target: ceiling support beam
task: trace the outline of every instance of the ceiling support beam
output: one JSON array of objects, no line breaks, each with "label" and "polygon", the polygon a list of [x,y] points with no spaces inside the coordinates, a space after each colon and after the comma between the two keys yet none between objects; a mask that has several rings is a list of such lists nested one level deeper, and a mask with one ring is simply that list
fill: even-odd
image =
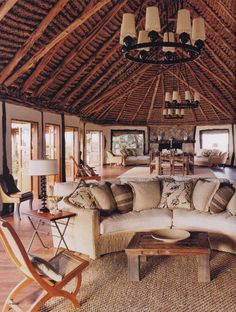
[{"label": "ceiling support beam", "polygon": [[55,17],[64,7],[67,4],[68,0],[59,0],[52,8],[48,14],[41,22],[38,27],[29,37],[20,49],[19,49],[10,62],[3,70],[0,75],[0,83],[3,83],[7,77],[11,74],[16,66],[32,47],[37,40],[41,37],[47,27],[52,21]]},{"label": "ceiling support beam", "polygon": [[19,0],[5,0],[5,2],[1,5],[0,10],[0,22],[5,16],[11,9],[16,3]]},{"label": "ceiling support beam", "polygon": [[[159,75],[159,77],[157,77],[155,87],[153,93],[151,102],[150,107],[148,113],[147,120],[147,124],[148,124],[152,114],[154,105],[155,103],[157,93],[161,78],[163,79],[163,75]],[[147,92],[145,96],[146,96],[148,92]],[[163,90],[162,90],[163,92],[165,91]],[[133,121],[135,118],[132,120]]]},{"label": "ceiling support beam", "polygon": [[32,67],[45,55],[53,48],[74,31],[80,26],[84,23],[93,15],[102,8],[110,2],[112,0],[102,0],[98,2],[98,3],[94,5],[87,11],[81,16],[78,18],[51,41],[42,48],[37,52],[21,67],[12,75],[5,81],[5,85],[8,86],[12,84],[17,79],[30,69]]}]

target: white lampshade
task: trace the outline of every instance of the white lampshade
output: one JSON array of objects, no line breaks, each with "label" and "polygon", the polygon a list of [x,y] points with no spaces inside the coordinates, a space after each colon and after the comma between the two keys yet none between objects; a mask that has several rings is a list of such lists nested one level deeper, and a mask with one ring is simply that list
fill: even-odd
[{"label": "white lampshade", "polygon": [[183,107],[180,112],[180,115],[183,116],[184,116],[185,113]]},{"label": "white lampshade", "polygon": [[171,102],[172,100],[171,93],[170,92],[166,92],[165,95],[165,102]]},{"label": "white lampshade", "polygon": [[202,17],[198,17],[193,19],[192,32],[191,39],[194,41],[200,40],[204,41],[206,39],[205,30],[205,26],[204,19]]},{"label": "white lampshade", "polygon": [[167,114],[167,109],[163,109],[163,116],[166,116]]},{"label": "white lampshade", "polygon": [[185,90],[185,100],[187,101],[191,101],[191,97],[190,92],[188,89],[186,92]]},{"label": "white lampshade", "polygon": [[42,160],[30,160],[28,164],[28,175],[35,176],[43,176],[54,175],[58,174],[58,171],[57,160],[53,159],[44,159]]},{"label": "white lampshade", "polygon": [[180,115],[180,109],[178,108],[176,109],[175,110],[175,115]]},{"label": "white lampshade", "polygon": [[123,15],[121,27],[120,38],[120,43],[123,44],[123,39],[127,36],[131,36],[132,38],[136,38],[135,20],[135,15],[131,13],[124,13]]},{"label": "white lampshade", "polygon": [[186,9],[182,9],[178,11],[177,22],[176,34],[180,34],[184,32],[189,34],[190,36],[191,34],[191,24],[190,11]]},{"label": "white lampshade", "polygon": [[[141,30],[140,32],[139,30],[138,40],[138,44],[143,43],[145,43],[150,42],[150,38],[148,36],[148,32],[143,30]],[[143,50],[148,51],[151,49],[148,47],[144,48],[140,48],[139,50]]]},{"label": "white lampshade", "polygon": [[179,97],[179,92],[177,91],[173,91],[172,100],[173,101],[178,101]]},{"label": "white lampshade", "polygon": [[[165,32],[164,35],[163,42],[175,42],[174,33],[172,32]],[[175,52],[175,48],[173,47],[162,47],[162,50],[165,52]]]},{"label": "white lampshade", "polygon": [[168,115],[172,115],[172,109],[168,109],[167,112]]},{"label": "white lampshade", "polygon": [[196,90],[194,93],[194,101],[196,101],[200,102],[200,95]]},{"label": "white lampshade", "polygon": [[158,7],[152,6],[151,7],[147,7],[146,12],[145,29],[145,30],[149,32],[152,31],[160,32],[161,31],[160,20]]}]

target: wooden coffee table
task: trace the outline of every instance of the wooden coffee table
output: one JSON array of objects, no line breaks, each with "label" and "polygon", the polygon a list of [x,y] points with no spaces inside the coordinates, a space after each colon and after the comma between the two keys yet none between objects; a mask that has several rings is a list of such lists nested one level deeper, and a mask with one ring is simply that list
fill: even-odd
[{"label": "wooden coffee table", "polygon": [[134,236],[125,250],[128,260],[128,277],[129,281],[140,281],[140,260],[146,260],[146,256],[196,256],[198,261],[198,282],[210,282],[210,266],[209,262],[210,254],[210,249],[208,237],[208,233],[200,232],[191,232],[190,238],[178,242],[173,244],[161,242],[156,240],[151,237],[152,232],[137,232]]}]

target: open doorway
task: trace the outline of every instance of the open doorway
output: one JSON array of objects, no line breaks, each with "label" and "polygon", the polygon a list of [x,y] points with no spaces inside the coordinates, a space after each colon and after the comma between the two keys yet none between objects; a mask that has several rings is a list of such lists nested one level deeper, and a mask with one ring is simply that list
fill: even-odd
[{"label": "open doorway", "polygon": [[26,171],[29,160],[33,159],[37,159],[38,153],[38,127],[37,123],[27,122],[16,120],[11,120],[11,144],[12,166],[12,174],[16,182],[17,187],[23,192],[31,190],[37,195],[38,187],[37,179],[32,177],[28,175]]},{"label": "open doorway", "polygon": [[103,162],[102,161],[102,131],[86,131],[86,162],[89,166],[94,167],[95,167],[98,169],[102,166]]},{"label": "open doorway", "polygon": [[79,161],[79,143],[78,128],[72,127],[65,127],[65,149],[66,169],[66,181],[73,181],[76,173],[76,169],[75,162],[78,163]]}]

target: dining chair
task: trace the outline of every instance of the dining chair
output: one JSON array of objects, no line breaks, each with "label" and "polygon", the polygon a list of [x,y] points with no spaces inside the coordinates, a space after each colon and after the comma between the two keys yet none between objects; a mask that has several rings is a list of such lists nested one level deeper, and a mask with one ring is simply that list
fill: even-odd
[{"label": "dining chair", "polygon": [[[42,293],[34,302],[27,311],[38,311],[42,305],[52,297],[64,297],[64,299],[69,299],[75,307],[80,307],[80,303],[76,297],[80,289],[82,277],[81,275],[84,268],[88,266],[89,262],[73,254],[72,252],[65,250],[59,253],[54,257],[48,261],[34,256],[29,256],[26,252],[24,246],[13,228],[10,224],[2,219],[0,219],[0,238],[6,251],[14,265],[18,268],[25,278],[11,291],[6,300],[3,307],[3,312],[9,311],[12,309],[16,311],[22,311],[17,302],[14,301],[16,297],[24,288],[33,283],[36,283],[42,289]],[[74,290],[70,292],[62,288],[66,286],[74,277],[77,281]]]}]

